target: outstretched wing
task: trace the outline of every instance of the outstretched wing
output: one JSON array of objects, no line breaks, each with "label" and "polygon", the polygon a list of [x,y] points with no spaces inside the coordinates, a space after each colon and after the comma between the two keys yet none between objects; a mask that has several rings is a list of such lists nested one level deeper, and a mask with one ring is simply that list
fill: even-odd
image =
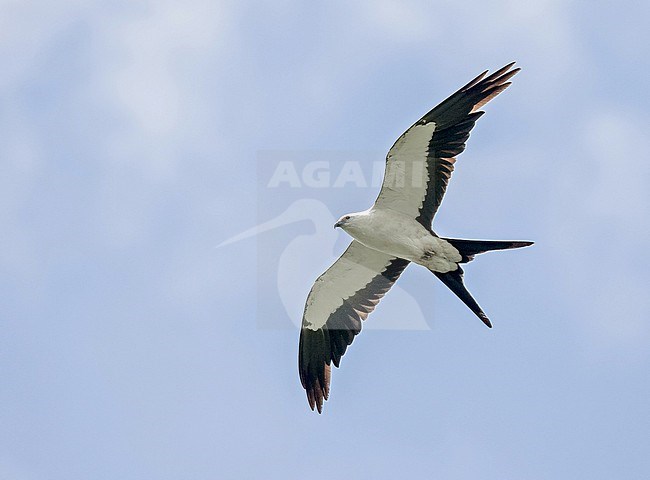
[{"label": "outstretched wing", "polygon": [[380,193],[373,208],[387,208],[404,213],[414,218],[426,228],[430,230],[433,218],[441,202],[454,169],[455,157],[465,149],[466,142],[475,123],[484,112],[477,110],[507,88],[511,83],[507,81],[518,72],[519,68],[511,69],[513,62],[485,78],[487,71],[478,76],[425,115],[402,135],[391,148],[387,156],[385,176]]},{"label": "outstretched wing", "polygon": [[348,248],[332,266],[316,280],[308,296],[303,317],[299,346],[299,372],[302,385],[305,389],[311,409],[317,408],[321,413],[323,402],[329,395],[331,363],[338,367],[341,358],[350,344],[361,329],[361,321],[366,319],[406,267],[409,261],[391,256],[369,248],[354,240]]}]

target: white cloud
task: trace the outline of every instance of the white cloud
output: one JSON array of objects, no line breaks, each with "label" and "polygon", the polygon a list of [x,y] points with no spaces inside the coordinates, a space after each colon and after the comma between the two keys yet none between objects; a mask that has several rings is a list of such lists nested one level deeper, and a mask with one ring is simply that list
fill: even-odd
[{"label": "white cloud", "polygon": [[432,32],[438,32],[442,27],[439,21],[432,23],[432,18],[430,14],[431,5],[427,2],[397,2],[390,0],[377,0],[379,1],[364,2],[363,6],[368,17],[374,25],[380,27],[384,33],[389,35],[391,39],[406,42],[424,41],[432,36]]},{"label": "white cloud", "polygon": [[[0,147],[0,152],[5,159],[0,198],[7,198],[0,208],[4,228],[10,233],[3,235],[0,259],[5,266],[34,273],[36,255],[34,248],[45,248],[45,244],[33,245],[36,236],[21,227],[20,215],[30,197],[36,204],[40,199],[32,187],[46,164],[53,172],[65,167],[52,164],[54,158],[74,153],[43,151],[42,143],[58,145],[50,136],[51,126],[73,133],[79,118],[99,123],[79,125],[83,132],[78,148],[92,152],[86,160],[100,176],[96,196],[89,202],[97,208],[94,227],[108,246],[123,247],[142,241],[150,230],[156,206],[166,193],[165,187],[177,179],[180,167],[186,168],[197,160],[179,155],[179,151],[190,147],[199,152],[205,139],[203,126],[213,114],[201,76],[234,44],[231,16],[235,7],[227,1],[216,2],[203,0],[187,3],[170,1],[136,3],[128,8],[114,9],[101,2],[68,1],[51,3],[33,2],[3,2],[0,6],[0,57],[3,67],[0,89],[4,120],[12,130]],[[70,30],[80,27],[90,32],[84,37],[83,56],[73,58],[80,71],[65,71],[69,78],[65,89],[47,82],[53,65],[78,53],[57,47]],[[46,118],[37,102],[27,106],[25,87],[35,82],[50,95],[65,95],[61,112]],[[68,124],[67,130],[59,125],[63,116]],[[225,141],[221,153],[227,153]]]},{"label": "white cloud", "polygon": [[555,228],[563,233],[554,247],[563,271],[568,267],[574,272],[565,277],[567,295],[571,296],[576,313],[575,318],[582,328],[586,349],[595,356],[616,352],[634,357],[647,350],[650,327],[647,322],[647,313],[650,309],[650,298],[644,293],[647,283],[645,245],[649,230],[647,218],[650,211],[650,196],[647,191],[650,180],[650,168],[645,154],[650,146],[640,126],[648,123],[648,118],[623,109],[600,105],[586,119],[578,149],[569,161],[563,162],[562,175],[557,177],[562,189],[554,199]]},{"label": "white cloud", "polygon": [[14,88],[24,80],[25,76],[33,73],[34,64],[38,57],[51,43],[53,36],[65,29],[78,18],[83,4],[82,0],[71,0],[56,2],[45,2],[10,0],[6,0],[0,3],[0,57],[3,63],[3,73],[0,77],[0,89],[5,90]]},{"label": "white cloud", "polygon": [[135,127],[145,132],[164,136],[178,128],[182,109],[191,99],[183,98],[194,91],[187,83],[193,80],[190,74],[194,72],[202,56],[206,60],[213,60],[227,44],[229,4],[222,2],[193,1],[191,5],[172,1],[151,2],[143,15],[134,15],[129,18],[115,18],[108,22],[102,23],[101,46],[104,58],[109,59],[100,73],[110,94],[114,95],[117,102],[136,122]]}]

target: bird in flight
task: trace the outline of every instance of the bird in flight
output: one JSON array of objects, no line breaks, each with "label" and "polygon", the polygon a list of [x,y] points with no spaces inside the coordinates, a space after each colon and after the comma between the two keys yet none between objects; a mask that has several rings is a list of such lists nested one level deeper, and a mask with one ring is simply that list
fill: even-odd
[{"label": "bird in flight", "polygon": [[361,329],[361,321],[365,320],[411,262],[424,266],[436,276],[478,316],[487,327],[492,327],[489,319],[464,285],[462,264],[473,260],[475,255],[489,251],[525,247],[533,244],[529,241],[499,241],[440,238],[432,229],[432,220],[442,200],[453,171],[457,156],[463,151],[475,123],[485,113],[479,109],[512,84],[508,80],[520,70],[513,62],[488,76],[486,70],[426,114],[399,137],[387,154],[384,180],[378,197],[371,209],[342,216],[333,227],[339,227],[354,238],[348,248],[334,264],[316,280],[306,300],[299,342],[299,374],[311,409],[322,413],[323,402],[329,397],[332,362],[337,368],[347,348]]}]

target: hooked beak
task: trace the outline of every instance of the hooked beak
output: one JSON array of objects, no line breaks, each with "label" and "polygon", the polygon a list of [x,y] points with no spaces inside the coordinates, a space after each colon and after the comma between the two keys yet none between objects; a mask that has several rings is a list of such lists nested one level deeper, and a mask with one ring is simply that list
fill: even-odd
[{"label": "hooked beak", "polygon": [[342,222],[341,221],[337,221],[334,225],[334,229],[335,229],[342,226]]}]

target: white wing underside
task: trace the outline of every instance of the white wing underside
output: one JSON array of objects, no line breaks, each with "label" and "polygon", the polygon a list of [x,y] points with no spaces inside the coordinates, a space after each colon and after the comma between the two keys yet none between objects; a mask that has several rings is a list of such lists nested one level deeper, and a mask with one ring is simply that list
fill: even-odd
[{"label": "white wing underside", "polygon": [[331,315],[348,299],[371,283],[373,279],[382,273],[395,258],[389,255],[369,248],[356,241],[352,241],[349,247],[333,265],[317,279],[309,294],[305,308],[303,323],[303,327],[313,330],[317,330],[323,327]]},{"label": "white wing underside", "polygon": [[434,122],[421,125],[414,125],[397,140],[387,155],[386,170],[381,190],[373,209],[391,209],[405,214],[415,219],[420,213],[427,192],[428,184],[430,180],[427,168],[427,159],[429,152],[429,144],[436,126]]}]

